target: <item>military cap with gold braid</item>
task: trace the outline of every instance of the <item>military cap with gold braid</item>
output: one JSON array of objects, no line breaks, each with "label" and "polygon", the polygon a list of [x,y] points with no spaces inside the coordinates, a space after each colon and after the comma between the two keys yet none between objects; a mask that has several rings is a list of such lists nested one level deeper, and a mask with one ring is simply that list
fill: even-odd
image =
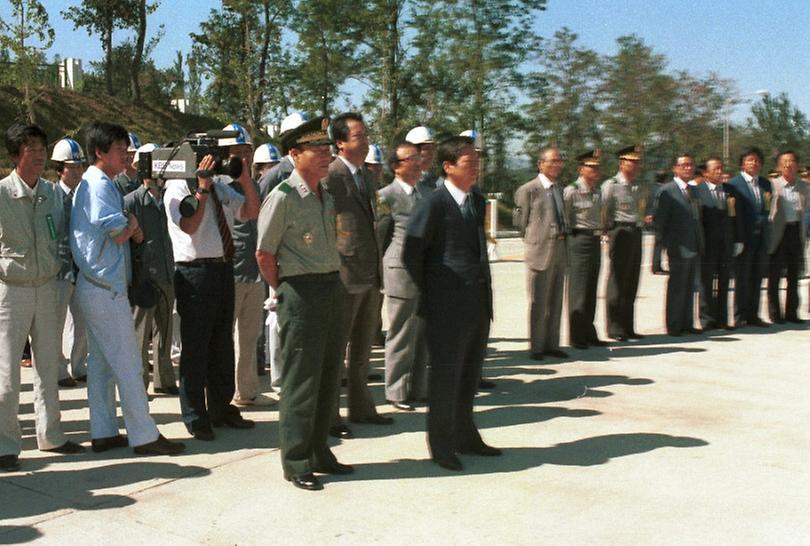
[{"label": "military cap with gold braid", "polygon": [[289,153],[290,149],[303,145],[316,145],[331,144],[332,142],[327,131],[328,129],[330,120],[326,117],[319,117],[305,122],[298,126],[285,132],[280,135],[281,144],[285,154]]},{"label": "military cap with gold braid", "polygon": [[576,156],[576,159],[580,165],[584,166],[595,167],[599,167],[601,159],[602,153],[601,149],[597,148],[595,149],[589,150]]},{"label": "military cap with gold braid", "polygon": [[616,152],[617,157],[620,159],[634,161],[641,161],[643,149],[641,145],[633,145],[621,149]]}]

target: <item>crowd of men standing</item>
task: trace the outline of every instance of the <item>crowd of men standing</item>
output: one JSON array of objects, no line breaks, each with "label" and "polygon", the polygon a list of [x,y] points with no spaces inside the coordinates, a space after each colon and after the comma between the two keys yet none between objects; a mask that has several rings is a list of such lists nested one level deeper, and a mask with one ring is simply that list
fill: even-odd
[{"label": "crowd of men standing", "polygon": [[[337,461],[326,440],[352,438],[350,424],[390,426],[394,418],[379,414],[368,386],[371,348],[381,329],[381,310],[386,309],[384,398],[398,411],[412,411],[426,401],[428,444],[433,461],[450,471],[464,468],[458,455],[499,456],[502,451],[483,442],[472,417],[475,391],[490,386],[480,377],[492,316],[492,290],[484,223],[486,201],[476,185],[481,170],[476,135],[470,131],[436,142],[428,127],[416,127],[383,158],[380,148],[370,144],[362,115],[346,112],[332,119],[294,114],[281,122],[281,150],[270,144],[254,147],[246,129],[233,122],[219,144],[229,155],[229,175],[213,175],[214,156],[202,157],[194,180],[141,177],[137,170],[139,156],[155,150],[119,125],[97,122],[86,129],[86,152],[72,138],[59,139],[50,153],[60,179],[55,184],[43,179],[48,139],[39,126],[16,124],[6,132],[6,147],[16,167],[0,186],[0,471],[20,469],[21,433],[18,420],[21,352],[29,339],[33,354],[37,445],[42,450],[72,455],[85,449],[66,439],[60,425],[58,389],[87,381],[92,451],[100,452],[130,446],[140,455],[176,455],[186,447],[161,435],[149,413],[147,390],[151,374],[154,393],[179,396],[180,414],[190,436],[199,441],[215,441],[217,428],[251,429],[255,424],[239,408],[276,405],[276,399],[261,392],[259,377],[269,360],[272,385],[279,391],[281,460],[285,478],[304,490],[322,489],[317,473],[348,474],[355,469]],[[767,274],[770,320],[798,322],[798,278],[803,256],[808,187],[798,179],[798,155],[787,150],[778,156],[779,176],[770,181],[758,175],[764,158],[757,148],[743,151],[739,175],[727,182],[722,160],[709,157],[696,177],[694,159],[687,153],[674,158],[671,174],[647,203],[638,181],[643,150],[633,145],[618,151],[619,173],[600,184],[601,150],[579,154],[579,179],[563,188],[561,153],[553,147],[539,152],[537,177],[517,189],[515,221],[525,242],[531,359],[567,358],[559,344],[565,286],[572,344],[577,350],[602,345],[594,324],[602,239],[607,238],[610,250],[607,315],[607,336],[622,341],[636,338],[634,307],[641,264],[642,226],[652,223],[669,264],[665,325],[670,336],[696,332],[692,302],[698,294],[701,329],[766,325],[758,316],[760,281]],[[171,364],[173,329],[179,329],[179,387]],[[735,278],[734,322],[727,313],[729,278]],[[114,404],[117,389],[127,434],[121,434]],[[346,421],[338,409],[341,382],[347,387]],[[393,175],[393,182],[380,189],[383,162]],[[781,306],[777,284],[787,276],[787,299]]]}]

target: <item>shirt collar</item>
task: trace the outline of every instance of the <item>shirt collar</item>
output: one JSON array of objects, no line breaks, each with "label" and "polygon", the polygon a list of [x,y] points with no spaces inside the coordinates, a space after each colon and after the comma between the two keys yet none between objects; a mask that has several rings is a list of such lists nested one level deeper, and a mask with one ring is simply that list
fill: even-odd
[{"label": "shirt collar", "polygon": [[40,184],[41,178],[38,179],[33,188],[30,187],[19,175],[15,168],[12,172],[10,176],[15,186],[12,197],[17,198],[28,197],[33,198]]},{"label": "shirt collar", "polygon": [[715,184],[707,180],[706,179],[705,183],[709,189],[711,191],[715,190],[719,185],[720,184]]},{"label": "shirt collar", "polygon": [[291,174],[288,183],[294,188],[295,188],[301,198],[304,199],[310,195],[314,195],[314,193],[309,187],[306,181],[301,176],[298,171],[294,169]]},{"label": "shirt collar", "polygon": [[353,176],[356,174],[359,169],[360,168],[356,166],[347,159],[341,155],[336,156],[345,164],[350,171]]},{"label": "shirt collar", "polygon": [[678,186],[682,191],[686,189],[687,189],[688,184],[684,181],[678,177],[675,177],[674,180]]},{"label": "shirt collar", "polygon": [[65,195],[67,195],[72,191],[71,188],[66,185],[61,179],[58,184],[62,189],[64,191]]},{"label": "shirt collar", "polygon": [[741,174],[746,182],[750,184],[753,180],[753,177],[745,172],[741,170]]},{"label": "shirt collar", "polygon": [[456,186],[448,179],[445,178],[444,182],[445,186],[453,198],[456,203],[460,206],[463,204],[469,192],[464,192]]},{"label": "shirt collar", "polygon": [[614,178],[618,183],[628,185],[634,185],[628,181],[627,180],[623,174],[619,171]]},{"label": "shirt collar", "polygon": [[395,180],[406,194],[410,196],[413,192],[415,188],[398,178],[395,178]]},{"label": "shirt collar", "polygon": [[538,176],[538,178],[543,187],[547,190],[555,183],[550,180],[544,174],[540,173]]}]

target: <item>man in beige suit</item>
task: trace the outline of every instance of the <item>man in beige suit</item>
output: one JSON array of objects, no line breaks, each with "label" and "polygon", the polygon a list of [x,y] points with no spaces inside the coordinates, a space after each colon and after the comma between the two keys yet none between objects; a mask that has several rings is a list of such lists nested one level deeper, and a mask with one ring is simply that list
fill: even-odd
[{"label": "man in beige suit", "polygon": [[[337,251],[340,255],[340,279],[349,296],[348,314],[343,322],[345,326],[345,338],[348,344],[347,357],[348,416],[351,422],[384,425],[393,423],[392,419],[378,414],[367,385],[367,381],[371,344],[378,321],[381,275],[379,249],[375,231],[377,186],[374,179],[363,166],[368,150],[368,136],[362,117],[355,113],[344,113],[333,119],[330,128],[332,137],[338,150],[338,157],[330,164],[324,186],[335,202]],[[350,429],[342,422],[336,406],[335,420],[329,432],[333,437],[348,438],[352,436]]]},{"label": "man in beige suit", "polygon": [[544,355],[561,358],[569,356],[559,348],[559,334],[566,263],[566,241],[567,225],[561,189],[557,181],[562,169],[563,161],[557,148],[547,148],[540,152],[538,163],[539,176],[519,187],[515,195],[515,201],[520,213],[519,229],[525,244],[525,261],[527,268],[527,289],[530,303],[529,316],[530,351],[532,360],[541,360]]},{"label": "man in beige suit", "polygon": [[[780,176],[772,180],[773,194],[769,216],[771,227],[768,247],[769,259],[769,270],[767,294],[770,319],[776,323],[782,323],[786,320],[795,323],[803,323],[798,314],[798,280],[803,258],[805,243],[805,234],[802,225],[802,219],[807,208],[808,185],[800,180],[798,176],[799,157],[792,151],[785,151],[780,153],[777,159],[777,169]],[[779,284],[783,274],[787,280],[786,298],[784,308],[779,302]]]}]

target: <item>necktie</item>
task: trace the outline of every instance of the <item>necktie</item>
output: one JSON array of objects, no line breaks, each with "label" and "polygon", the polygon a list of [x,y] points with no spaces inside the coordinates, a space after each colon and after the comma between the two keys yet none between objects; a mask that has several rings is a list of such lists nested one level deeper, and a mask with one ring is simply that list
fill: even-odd
[{"label": "necktie", "polygon": [[221,203],[218,198],[214,187],[211,187],[209,195],[214,202],[217,220],[217,225],[221,238],[223,250],[223,255],[227,261],[234,257],[234,246],[233,241]]},{"label": "necktie", "polygon": [[358,190],[362,196],[366,196],[366,191],[365,184],[363,179],[361,170],[357,169],[353,176]]},{"label": "necktie", "polygon": [[755,201],[759,206],[761,203],[761,198],[758,185],[756,178],[752,178],[751,182],[749,184],[751,190],[754,196]]},{"label": "necktie", "polygon": [[562,205],[562,199],[559,188],[556,183],[551,186],[552,194],[556,217],[560,232],[563,233],[566,231],[563,203]]},{"label": "necktie", "polygon": [[467,194],[461,208],[462,215],[467,223],[475,224],[475,212],[472,205],[472,199],[471,195]]}]

